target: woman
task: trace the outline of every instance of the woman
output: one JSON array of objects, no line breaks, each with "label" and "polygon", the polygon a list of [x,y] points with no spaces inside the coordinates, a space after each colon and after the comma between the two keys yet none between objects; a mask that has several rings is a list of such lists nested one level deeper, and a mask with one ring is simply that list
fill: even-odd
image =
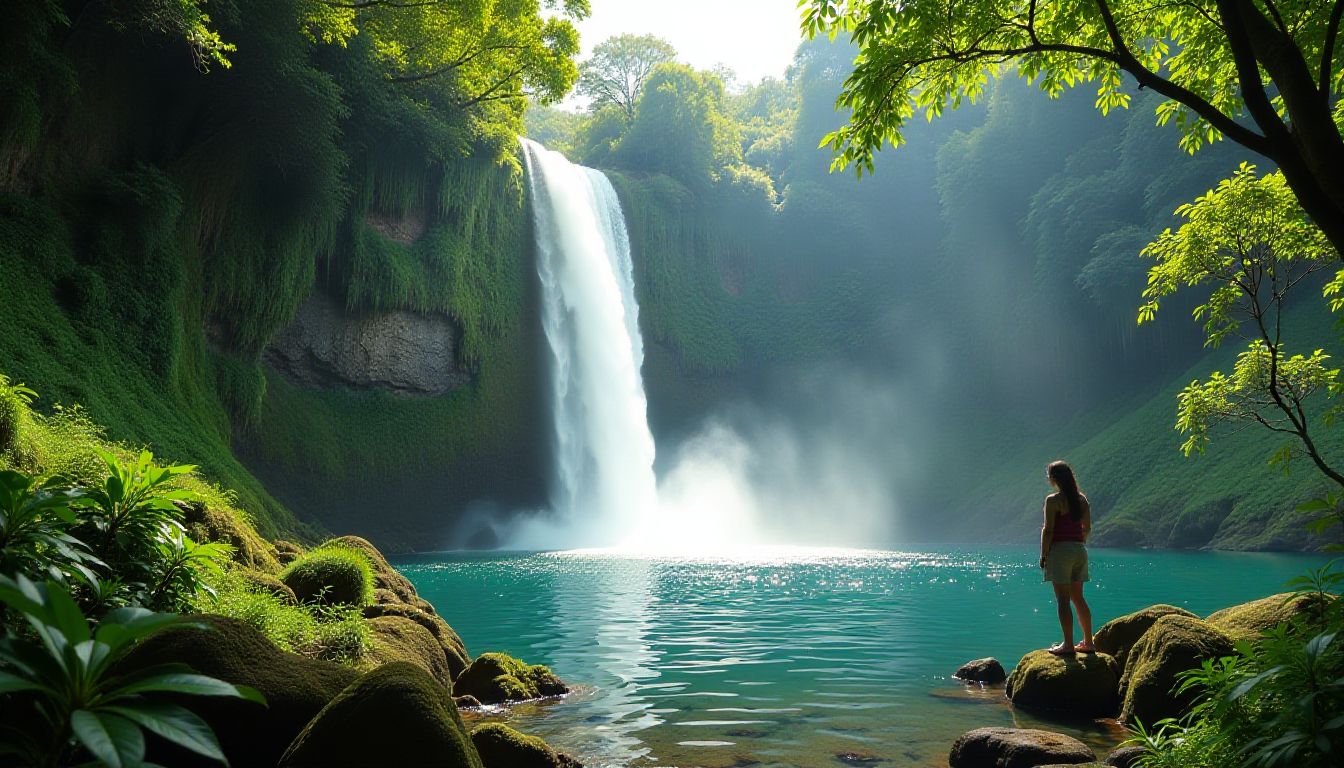
[{"label": "woman", "polygon": [[[1052,582],[1057,603],[1058,616],[1063,633],[1063,642],[1048,649],[1053,654],[1065,656],[1078,652],[1095,653],[1090,609],[1083,595],[1083,583],[1089,580],[1088,559],[1085,543],[1091,527],[1090,508],[1087,498],[1080,492],[1073,471],[1065,461],[1056,461],[1047,466],[1047,477],[1056,492],[1046,497],[1044,507],[1044,523],[1042,528],[1040,566],[1043,570],[1044,580]],[[1076,608],[1084,639],[1076,646],[1073,641],[1073,616],[1070,603]]]}]

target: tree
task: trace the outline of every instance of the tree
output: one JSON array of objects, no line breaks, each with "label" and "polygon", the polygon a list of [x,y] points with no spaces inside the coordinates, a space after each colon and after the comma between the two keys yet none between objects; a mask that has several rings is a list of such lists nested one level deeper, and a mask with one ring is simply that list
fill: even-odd
[{"label": "tree", "polygon": [[802,25],[809,35],[848,33],[860,49],[838,104],[853,111],[848,123],[822,141],[836,153],[836,166],[872,170],[872,156],[884,143],[901,144],[904,124],[920,109],[931,118],[983,94],[989,78],[1010,65],[1052,95],[1083,82],[1098,83],[1096,106],[1103,112],[1130,104],[1121,73],[1167,98],[1156,110],[1159,123],[1175,122],[1189,151],[1224,136],[1274,161],[1302,206],[1339,251],[1344,250],[1344,142],[1337,124],[1344,121],[1344,71],[1341,67],[1338,40],[1344,1],[1210,0],[1156,5],[1128,0],[973,0],[859,1],[809,0]]},{"label": "tree", "polygon": [[717,180],[721,170],[741,160],[737,125],[725,112],[722,83],[713,74],[697,71],[685,65],[664,63],[656,67],[643,89],[633,120],[616,147],[615,157],[623,166],[644,171],[671,175],[690,185],[697,185]]},{"label": "tree", "polygon": [[[579,52],[578,35],[572,22],[589,16],[589,0],[482,0],[466,3],[455,0],[304,0],[302,22],[313,39],[343,45],[357,34],[368,35],[390,81],[404,86],[445,81],[457,92],[456,105],[465,109],[489,102],[508,101],[517,104],[519,115],[528,96],[544,104],[564,98],[579,76],[573,58]],[[542,9],[562,11],[558,16],[543,16]]]},{"label": "tree", "polygon": [[[1244,163],[1230,179],[1176,212],[1187,221],[1174,232],[1168,228],[1142,252],[1158,262],[1150,271],[1138,320],[1141,324],[1154,319],[1160,300],[1185,286],[1213,285],[1208,301],[1195,309],[1195,319],[1203,319],[1208,346],[1216,346],[1230,335],[1248,339],[1247,349],[1238,355],[1231,376],[1217,370],[1204,382],[1194,381],[1179,394],[1177,428],[1188,436],[1181,449],[1187,455],[1205,449],[1213,427],[1226,422],[1249,422],[1294,439],[1275,455],[1280,463],[1301,452],[1329,479],[1344,489],[1344,475],[1323,456],[1313,437],[1309,408],[1314,395],[1333,397],[1341,391],[1340,370],[1328,367],[1329,356],[1319,349],[1309,354],[1288,356],[1282,336],[1281,313],[1290,293],[1310,275],[1338,261],[1339,255],[1322,233],[1301,211],[1281,171],[1257,178],[1255,167]],[[1325,291],[1336,298],[1344,287],[1343,269]],[[1242,335],[1243,322],[1250,324],[1250,333]],[[1325,414],[1328,424],[1336,414],[1333,409]]]},{"label": "tree", "polygon": [[596,46],[591,57],[581,65],[577,91],[590,99],[590,107],[595,112],[607,105],[614,105],[622,110],[627,120],[633,119],[637,100],[645,82],[658,65],[675,61],[677,53],[671,44],[655,36],[625,34],[609,38]]}]

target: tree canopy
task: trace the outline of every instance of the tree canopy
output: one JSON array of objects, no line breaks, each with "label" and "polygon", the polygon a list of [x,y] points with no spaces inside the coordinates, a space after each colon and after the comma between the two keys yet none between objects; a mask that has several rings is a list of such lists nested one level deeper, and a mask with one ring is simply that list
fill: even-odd
[{"label": "tree canopy", "polygon": [[590,107],[596,110],[609,105],[620,108],[627,120],[634,118],[636,103],[645,82],[659,64],[675,62],[676,52],[670,43],[653,35],[640,35],[624,34],[609,38],[596,46],[591,57],[581,65],[577,91],[590,99]]},{"label": "tree canopy", "polygon": [[995,0],[864,0],[849,3],[809,0],[802,25],[810,35],[846,33],[860,49],[837,105],[853,111],[848,124],[826,136],[824,143],[836,153],[836,164],[871,171],[873,154],[885,143],[901,144],[906,123],[919,110],[931,118],[983,95],[989,79],[1011,67],[1052,95],[1085,82],[1097,83],[1096,107],[1104,112],[1130,104],[1123,74],[1166,98],[1156,109],[1159,123],[1173,122],[1181,129],[1183,146],[1190,151],[1224,136],[1276,162],[1300,202],[1337,247],[1344,243],[1344,143],[1337,124],[1342,115],[1339,97],[1344,87],[1337,42],[1344,2],[1288,2],[1272,0],[1213,0],[1157,5],[1126,0],[1026,0],[1006,4]]}]

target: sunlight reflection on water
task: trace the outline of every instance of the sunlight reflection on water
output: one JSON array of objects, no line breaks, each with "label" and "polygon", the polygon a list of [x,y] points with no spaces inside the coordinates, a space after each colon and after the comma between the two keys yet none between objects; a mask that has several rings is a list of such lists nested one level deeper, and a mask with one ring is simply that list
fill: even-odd
[{"label": "sunlight reflection on water", "polygon": [[[833,766],[842,753],[885,760],[881,765],[944,766],[948,748],[960,732],[985,725],[1038,725],[1041,721],[1007,707],[1000,689],[968,688],[948,678],[963,661],[994,654],[1008,667],[1024,652],[1056,640],[1053,603],[1030,551],[1002,549],[888,552],[767,547],[721,556],[678,558],[661,554],[602,551],[425,555],[401,560],[398,564],[476,652],[496,649],[551,667],[578,690],[562,700],[523,704],[472,717],[504,720],[579,756],[589,766],[720,765]],[[1321,560],[1312,556],[1100,550],[1094,553],[1089,598],[1100,621],[1157,602],[1178,603],[1202,615],[1231,603],[1280,591],[1282,582]],[[1103,751],[1122,737],[1105,724],[1076,723],[1046,725],[1079,736]]]}]

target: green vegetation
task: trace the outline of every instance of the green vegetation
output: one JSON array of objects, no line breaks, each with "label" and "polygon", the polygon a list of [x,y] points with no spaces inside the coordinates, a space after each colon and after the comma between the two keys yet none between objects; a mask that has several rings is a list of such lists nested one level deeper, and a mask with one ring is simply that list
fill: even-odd
[{"label": "green vegetation", "polygon": [[496,703],[508,701],[532,699],[563,694],[568,690],[546,666],[529,664],[502,653],[486,653],[480,655],[459,675],[454,684],[454,695],[472,695],[481,703]]},{"label": "green vegetation", "polygon": [[309,551],[287,566],[280,575],[281,581],[290,588],[301,602],[335,606],[363,607],[371,602],[373,587],[373,575],[370,562],[362,552],[340,545],[326,544]]},{"label": "green vegetation", "polygon": [[357,611],[343,610],[301,605],[257,583],[250,574],[234,570],[211,581],[213,594],[202,595],[196,606],[202,611],[239,620],[253,627],[280,649],[312,658],[355,665],[365,658],[371,644],[370,629]]},{"label": "green vegetation", "polygon": [[241,698],[265,705],[265,700],[257,691],[193,672],[182,664],[159,664],[125,675],[115,665],[135,642],[183,622],[179,616],[132,607],[114,609],[101,616],[94,630],[64,587],[56,583],[36,584],[21,575],[14,578],[0,573],[0,602],[23,615],[36,639],[7,633],[0,643],[0,691],[28,705],[9,709],[18,716],[4,722],[4,751],[34,766],[61,766],[86,755],[103,766],[141,766],[146,754],[145,730],[213,761],[227,762],[211,729],[200,717],[170,699],[181,695]]}]

